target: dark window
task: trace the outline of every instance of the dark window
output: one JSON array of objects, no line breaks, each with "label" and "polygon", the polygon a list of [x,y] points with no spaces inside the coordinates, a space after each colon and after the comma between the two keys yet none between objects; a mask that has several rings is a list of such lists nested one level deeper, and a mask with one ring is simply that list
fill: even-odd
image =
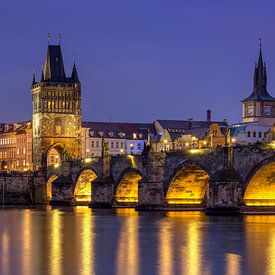
[{"label": "dark window", "polygon": [[256,132],[254,131],[253,133],[253,137],[256,137]]},{"label": "dark window", "polygon": [[262,136],[262,132],[259,132],[258,134],[260,139]]},{"label": "dark window", "polygon": [[252,132],[248,131],[247,136],[250,137],[251,137],[251,133]]}]

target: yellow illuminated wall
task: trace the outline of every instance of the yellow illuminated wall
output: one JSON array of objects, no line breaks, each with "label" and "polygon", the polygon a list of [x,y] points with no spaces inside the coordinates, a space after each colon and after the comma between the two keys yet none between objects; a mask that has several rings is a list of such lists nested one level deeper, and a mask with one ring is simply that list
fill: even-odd
[{"label": "yellow illuminated wall", "polygon": [[245,205],[250,206],[275,206],[275,162],[273,162],[266,165],[265,165],[256,172],[250,181],[246,190],[244,197],[244,201]]},{"label": "yellow illuminated wall", "polygon": [[143,178],[136,172],[134,171],[130,171],[126,173],[125,174],[118,185],[115,196],[115,201],[121,203],[134,203],[138,202],[138,182]]},{"label": "yellow illuminated wall", "polygon": [[56,175],[52,175],[48,180],[47,185],[47,199],[50,200],[52,199],[52,184],[55,179],[57,179],[57,176]]},{"label": "yellow illuminated wall", "polygon": [[172,180],[166,195],[166,202],[169,204],[200,204],[203,202],[208,184],[209,177],[207,173],[199,167],[195,166],[190,166],[181,169],[177,172],[175,176]]},{"label": "yellow illuminated wall", "polygon": [[84,201],[88,202],[91,201],[92,189],[91,191],[92,187],[91,182],[97,177],[95,173],[92,170],[88,169],[82,172],[78,178],[74,191],[74,197],[76,201]]}]

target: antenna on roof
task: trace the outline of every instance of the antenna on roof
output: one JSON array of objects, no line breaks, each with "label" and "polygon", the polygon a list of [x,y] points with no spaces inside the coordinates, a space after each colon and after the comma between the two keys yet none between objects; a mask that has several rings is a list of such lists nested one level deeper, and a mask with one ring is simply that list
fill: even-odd
[{"label": "antenna on roof", "polygon": [[50,45],[50,41],[51,37],[50,33],[48,33],[48,45]]},{"label": "antenna on roof", "polygon": [[58,36],[59,46],[61,43],[61,34],[59,32]]}]

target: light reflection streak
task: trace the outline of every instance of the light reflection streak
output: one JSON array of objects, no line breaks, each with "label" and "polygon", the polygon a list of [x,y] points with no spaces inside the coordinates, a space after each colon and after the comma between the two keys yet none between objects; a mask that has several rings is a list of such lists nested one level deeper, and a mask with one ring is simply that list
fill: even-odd
[{"label": "light reflection streak", "polygon": [[172,266],[173,268],[172,259],[172,247],[173,249],[172,240],[171,229],[166,221],[161,221],[160,223],[159,238],[159,264],[158,262],[159,269],[159,274],[173,274],[173,273]]},{"label": "light reflection streak", "polygon": [[1,266],[2,274],[9,274],[9,264],[10,246],[10,237],[7,231],[5,231],[2,233],[1,240],[1,247],[2,245],[1,254]]},{"label": "light reflection streak", "polygon": [[32,228],[31,213],[29,209],[27,209],[24,211],[23,218],[23,230],[22,235],[23,233],[22,254],[23,266],[22,268],[23,274],[31,274],[31,270],[32,262],[31,260],[32,256],[32,246],[31,248],[32,238],[31,239]]},{"label": "light reflection streak", "polygon": [[82,270],[81,274],[89,275],[91,274],[95,274],[94,259],[94,243],[93,230],[94,226],[92,213],[90,208],[78,206],[76,210],[77,214],[82,214],[81,221],[81,233],[82,231],[81,238],[82,236],[81,245],[81,262]]},{"label": "light reflection streak", "polygon": [[227,253],[226,256],[226,274],[231,275],[233,274],[236,275],[240,274],[240,256],[235,254],[229,253]]},{"label": "light reflection streak", "polygon": [[50,230],[51,232],[50,243],[51,241],[50,248],[50,274],[55,275],[63,274],[62,273],[61,266],[63,254],[62,256],[62,234],[61,229],[62,231],[62,227],[61,218],[62,220],[61,213],[57,210],[53,210],[51,213],[51,226]]},{"label": "light reflection streak", "polygon": [[122,218],[122,226],[120,230],[120,234],[118,243],[117,258],[116,262],[117,267],[116,274],[120,275],[125,273],[133,275],[139,275],[139,250],[138,241],[139,243],[138,236],[138,213],[134,214],[135,213],[133,209],[120,209],[116,211],[118,216],[127,216],[124,218]]},{"label": "light reflection streak", "polygon": [[[160,242],[164,242],[165,244],[162,248],[166,251],[161,253],[165,256],[161,257],[161,262],[163,261],[165,262],[161,264],[166,268],[164,270],[160,270],[162,274],[166,274],[165,272],[169,272],[167,274],[172,274],[173,272],[172,268],[174,260],[172,254],[171,248],[173,248],[173,244],[171,240],[171,231],[176,227],[180,226],[181,230],[181,234],[185,234],[182,237],[184,241],[184,245],[181,246],[180,250],[182,266],[182,273],[185,274],[196,275],[204,273],[204,274],[208,273],[207,267],[205,265],[202,273],[202,265],[201,232],[199,217],[202,215],[200,212],[167,212],[167,216],[171,219],[167,220],[168,225],[174,222],[171,229],[168,228],[163,234],[163,238],[168,240],[159,240]],[[175,238],[178,239],[178,236]]]},{"label": "light reflection streak", "polygon": [[[248,264],[248,269],[250,273],[261,274],[265,273],[268,274],[275,274],[275,216],[270,216],[266,215],[262,216],[258,215],[257,216],[251,215],[245,217],[245,225],[246,247],[247,255],[249,266]],[[265,267],[263,273],[263,264]],[[261,253],[258,252],[261,251]]]}]

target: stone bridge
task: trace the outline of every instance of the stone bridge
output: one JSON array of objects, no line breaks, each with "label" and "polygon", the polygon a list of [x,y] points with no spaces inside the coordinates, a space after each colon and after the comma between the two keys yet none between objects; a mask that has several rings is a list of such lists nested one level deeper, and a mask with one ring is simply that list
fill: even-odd
[{"label": "stone bridge", "polygon": [[[39,171],[28,177],[24,175],[14,177],[13,182],[10,175],[0,176],[0,182],[7,179],[13,184],[9,184],[10,190],[14,186],[17,193],[25,180],[25,194],[30,193],[29,200],[35,203],[44,203],[72,205],[91,205],[91,207],[135,207],[141,210],[161,210],[182,209],[186,210],[203,209],[233,209],[237,208],[243,211],[269,211],[275,207],[275,150],[270,146],[254,146],[202,149],[196,149],[184,151],[155,153],[150,151],[140,156],[129,155],[125,156],[112,156],[106,155],[101,158],[95,158],[69,162],[63,162],[61,168],[52,168],[45,171]],[[0,195],[2,188],[0,183]]]},{"label": "stone bridge", "polygon": [[145,155],[139,156],[130,155],[98,158],[75,162],[64,162],[61,170],[48,172],[47,179],[48,199],[54,204],[89,204],[93,207],[137,207],[137,209],[183,209],[224,208],[240,207],[245,210],[254,208],[261,209],[275,205],[275,152],[272,147],[264,146],[245,146],[238,147],[203,149],[195,149],[182,152],[165,152],[159,153],[149,152]]}]

